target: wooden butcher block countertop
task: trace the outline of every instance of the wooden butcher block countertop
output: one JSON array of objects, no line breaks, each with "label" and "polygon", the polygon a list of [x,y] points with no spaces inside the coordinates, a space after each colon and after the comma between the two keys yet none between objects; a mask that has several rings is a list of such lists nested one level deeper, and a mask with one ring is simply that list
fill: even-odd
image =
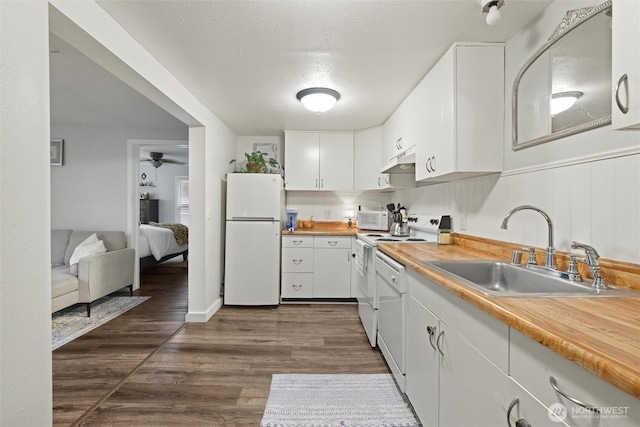
[{"label": "wooden butcher block countertop", "polygon": [[[449,245],[439,245],[435,243],[378,244],[378,249],[463,299],[547,347],[628,393],[640,399],[640,297],[627,298],[609,297],[551,297],[525,298],[493,297],[485,295],[424,265],[420,261],[453,260],[510,260],[509,250],[497,257],[495,252],[489,252],[461,244]],[[640,274],[635,265],[630,265],[629,271]],[[636,288],[636,283],[629,287]]]},{"label": "wooden butcher block countertop", "polygon": [[347,223],[341,222],[314,222],[313,227],[311,228],[299,228],[294,231],[289,231],[286,229],[282,231],[282,236],[291,235],[323,235],[346,236],[355,236],[357,231],[354,225],[353,229],[348,229]]}]

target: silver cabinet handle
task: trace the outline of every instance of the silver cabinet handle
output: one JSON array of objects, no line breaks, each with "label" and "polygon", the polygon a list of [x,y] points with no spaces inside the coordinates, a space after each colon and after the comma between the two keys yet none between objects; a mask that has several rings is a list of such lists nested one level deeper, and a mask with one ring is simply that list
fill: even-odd
[{"label": "silver cabinet handle", "polygon": [[388,184],[390,183],[389,179],[389,175],[385,175],[385,183]]},{"label": "silver cabinet handle", "polygon": [[395,283],[397,283],[397,277],[395,275],[391,275],[390,277],[392,282]]},{"label": "silver cabinet handle", "polygon": [[336,241],[329,241],[327,242],[330,246],[334,246],[337,245],[338,242]]},{"label": "silver cabinet handle", "polygon": [[302,287],[304,285],[298,284],[293,284],[292,287],[295,291],[299,291]]},{"label": "silver cabinet handle", "polygon": [[434,172],[436,171],[436,162],[435,164],[436,159],[434,155],[433,157],[431,157],[430,163],[431,171]]},{"label": "silver cabinet handle", "polygon": [[315,188],[319,188],[318,183],[318,179],[316,179],[315,182]]},{"label": "silver cabinet handle", "polygon": [[427,326],[427,332],[429,336],[429,342],[433,349],[436,350],[438,350],[437,349],[433,341],[434,336],[436,332],[436,327],[434,326]]},{"label": "silver cabinet handle", "polygon": [[[623,74],[619,79],[616,86],[615,95],[615,99],[618,107],[623,114],[627,114],[628,112],[629,95],[628,80],[628,74]],[[620,88],[624,82],[626,100],[628,101],[626,106],[622,105],[621,101],[619,96]]]},{"label": "silver cabinet handle", "polygon": [[378,177],[378,185],[380,188],[381,184],[381,177]]},{"label": "silver cabinet handle", "polygon": [[324,187],[323,180],[322,178],[320,181],[321,185],[320,183],[320,188],[323,188]]},{"label": "silver cabinet handle", "polygon": [[512,427],[510,419],[510,416],[513,409],[519,402],[519,398],[517,397],[515,397],[510,404],[508,408],[507,415],[507,423],[508,427]]},{"label": "silver cabinet handle", "polygon": [[[515,397],[510,404],[508,408],[507,415],[507,423],[508,427],[512,427],[510,419],[510,416],[513,409],[518,403],[519,405],[519,398]],[[520,419],[516,421],[515,427],[531,427],[531,425],[524,419]]]},{"label": "silver cabinet handle", "polygon": [[298,265],[304,260],[300,259],[293,259],[292,262],[296,265]]},{"label": "silver cabinet handle", "polygon": [[595,413],[599,414],[600,410],[596,407],[592,405],[582,402],[568,395],[558,387],[556,380],[553,376],[550,376],[549,379],[551,385],[554,390],[567,399],[575,404],[588,410]]},{"label": "silver cabinet handle", "polygon": [[429,165],[431,157],[430,159],[429,157],[425,163],[425,167],[427,171],[428,172],[432,172]]},{"label": "silver cabinet handle", "polygon": [[436,343],[437,349],[440,353],[443,357],[444,355],[444,353],[440,345],[440,340],[444,335],[444,331],[441,331],[436,340]]},{"label": "silver cabinet handle", "polygon": [[294,245],[298,245],[302,244],[303,241],[301,240],[294,240],[293,243]]}]

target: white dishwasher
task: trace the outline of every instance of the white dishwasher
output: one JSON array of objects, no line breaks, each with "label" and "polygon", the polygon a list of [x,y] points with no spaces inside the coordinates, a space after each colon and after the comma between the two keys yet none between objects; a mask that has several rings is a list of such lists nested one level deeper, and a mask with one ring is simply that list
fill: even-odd
[{"label": "white dishwasher", "polygon": [[376,251],[375,260],[376,283],[375,281],[378,312],[378,332],[377,337],[378,345],[400,389],[405,393],[405,360],[406,344],[405,331],[406,321],[405,317],[406,311],[406,276],[405,267],[380,251]]}]

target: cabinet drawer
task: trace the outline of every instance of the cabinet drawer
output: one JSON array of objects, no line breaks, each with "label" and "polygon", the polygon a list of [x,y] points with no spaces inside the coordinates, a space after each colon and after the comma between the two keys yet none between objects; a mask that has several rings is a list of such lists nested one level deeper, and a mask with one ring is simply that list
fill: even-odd
[{"label": "cabinet drawer", "polygon": [[282,273],[282,283],[281,298],[313,298],[313,273]]},{"label": "cabinet drawer", "polygon": [[[574,427],[587,426],[621,426],[640,426],[640,406],[637,399],[523,334],[512,329],[510,333],[510,375],[525,388],[548,407],[560,403],[566,408],[566,422]],[[551,375],[555,378],[557,387],[569,396],[582,402],[600,409],[601,415],[596,414],[573,403],[555,391],[550,383]]]},{"label": "cabinet drawer", "polygon": [[313,244],[315,248],[324,248],[328,249],[333,248],[344,248],[351,249],[351,236],[314,236],[314,242]]},{"label": "cabinet drawer", "polygon": [[313,248],[282,248],[282,272],[291,272],[296,273],[309,272],[313,272],[314,257],[313,256]]},{"label": "cabinet drawer", "polygon": [[282,236],[282,247],[297,248],[295,247],[308,248],[312,248],[314,245],[314,240],[313,236],[301,236],[295,235],[297,236]]}]

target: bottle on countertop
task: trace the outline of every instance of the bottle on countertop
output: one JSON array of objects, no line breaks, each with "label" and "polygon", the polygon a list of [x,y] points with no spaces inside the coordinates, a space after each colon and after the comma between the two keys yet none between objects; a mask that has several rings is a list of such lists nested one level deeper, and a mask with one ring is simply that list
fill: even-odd
[{"label": "bottle on countertop", "polygon": [[452,225],[451,218],[448,214],[441,217],[438,229],[438,244],[448,245],[452,243]]}]

